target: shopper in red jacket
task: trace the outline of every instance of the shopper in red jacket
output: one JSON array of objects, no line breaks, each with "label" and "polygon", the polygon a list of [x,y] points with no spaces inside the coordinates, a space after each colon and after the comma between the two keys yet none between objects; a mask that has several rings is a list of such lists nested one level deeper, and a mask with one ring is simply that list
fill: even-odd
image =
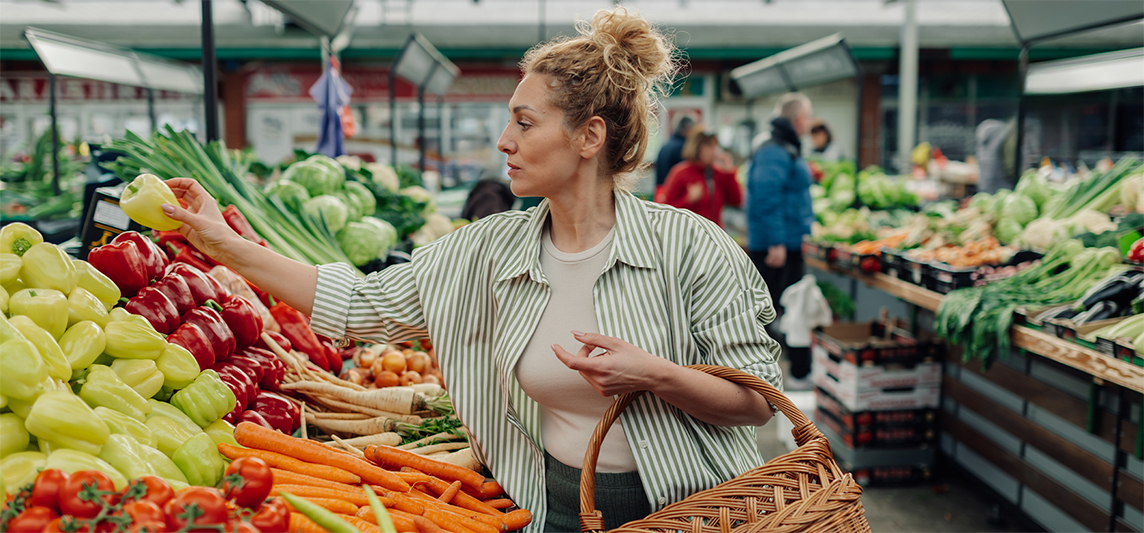
[{"label": "shopper in red jacket", "polygon": [[672,168],[665,182],[661,201],[672,206],[690,210],[713,221],[722,228],[721,212],[724,206],[740,207],[742,203],[742,190],[735,178],[735,171],[729,154],[721,150],[714,133],[706,131],[700,127],[694,127],[684,146],[683,153],[684,160]]}]

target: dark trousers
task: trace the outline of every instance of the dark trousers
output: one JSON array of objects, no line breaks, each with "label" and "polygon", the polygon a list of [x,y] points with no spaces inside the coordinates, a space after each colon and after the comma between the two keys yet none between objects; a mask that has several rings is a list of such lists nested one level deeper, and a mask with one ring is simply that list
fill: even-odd
[{"label": "dark trousers", "polygon": [[[774,268],[766,265],[768,250],[754,251],[749,251],[749,256],[765,281],[779,316],[783,314],[784,310],[779,302],[782,294],[786,288],[800,280],[805,274],[805,267],[801,250],[792,250],[788,249],[786,253],[786,261],[782,267]],[[811,358],[809,348],[791,348],[786,345],[784,337],[773,324],[767,327],[767,331],[772,337],[779,341],[790,360],[791,364],[790,373],[793,378],[800,379],[808,377],[811,369]]]},{"label": "dark trousers", "polygon": [[[630,521],[644,518],[650,513],[651,509],[638,472],[621,473],[595,473],[595,508],[603,514],[606,530],[614,529]],[[580,531],[579,515],[580,511],[580,483],[581,469],[565,465],[545,452],[547,495],[547,516],[544,529],[545,533],[575,533]]]}]

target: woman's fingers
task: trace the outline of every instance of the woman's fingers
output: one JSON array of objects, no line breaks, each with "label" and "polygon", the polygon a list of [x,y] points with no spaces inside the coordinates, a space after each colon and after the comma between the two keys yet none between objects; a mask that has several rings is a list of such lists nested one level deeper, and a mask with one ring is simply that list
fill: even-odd
[{"label": "woman's fingers", "polygon": [[589,344],[610,351],[614,351],[623,347],[627,344],[621,339],[596,333],[588,333],[573,331],[572,333],[577,340],[584,344]]}]

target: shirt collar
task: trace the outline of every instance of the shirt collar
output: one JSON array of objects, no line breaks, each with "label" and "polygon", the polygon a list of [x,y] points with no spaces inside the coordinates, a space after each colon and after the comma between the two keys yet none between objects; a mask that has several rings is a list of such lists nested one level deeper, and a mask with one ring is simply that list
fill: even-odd
[{"label": "shirt collar", "polygon": [[[616,224],[614,239],[607,269],[617,261],[638,268],[656,268],[656,248],[652,245],[654,237],[649,217],[642,200],[627,192],[615,191]],[[540,267],[540,250],[543,227],[549,213],[549,202],[545,198],[533,211],[523,228],[522,233],[505,247],[506,258],[496,271],[496,281],[501,282],[515,278],[526,273],[537,283],[546,283]]]}]

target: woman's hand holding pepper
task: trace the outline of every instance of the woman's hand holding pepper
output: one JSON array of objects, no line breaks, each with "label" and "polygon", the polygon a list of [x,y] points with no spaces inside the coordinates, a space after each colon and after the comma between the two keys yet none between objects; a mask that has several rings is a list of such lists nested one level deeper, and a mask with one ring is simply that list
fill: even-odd
[{"label": "woman's hand holding pepper", "polygon": [[187,208],[175,205],[163,205],[163,211],[168,217],[184,223],[177,231],[185,236],[196,248],[219,262],[226,264],[228,248],[236,239],[242,240],[240,236],[228,225],[223,217],[216,201],[196,180],[188,178],[173,178],[165,182],[178,198],[186,202]]}]

